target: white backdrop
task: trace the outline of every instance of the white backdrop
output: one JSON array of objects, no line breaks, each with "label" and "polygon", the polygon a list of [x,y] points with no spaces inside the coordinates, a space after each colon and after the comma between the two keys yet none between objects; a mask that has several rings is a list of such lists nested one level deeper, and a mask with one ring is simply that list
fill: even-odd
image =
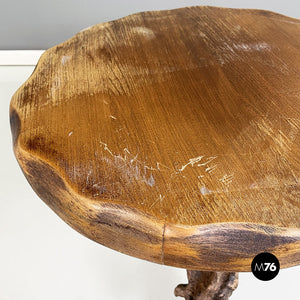
[{"label": "white backdrop", "polygon": [[244,8],[254,8],[271,10],[283,13],[292,17],[300,18],[300,0],[205,0],[153,0],[149,1],[137,0],[83,0],[28,0],[24,1],[16,0],[0,0],[0,50],[9,49],[45,49],[64,41],[82,29],[94,24],[112,20],[136,12],[148,10],[154,10],[169,9],[186,6],[199,5],[207,5],[231,7]]},{"label": "white backdrop", "polygon": [[[186,282],[185,270],[158,265],[127,256],[99,245],[77,233],[62,221],[36,196],[25,179],[13,155],[9,125],[8,108],[11,96],[18,87],[26,80],[33,70],[34,66],[0,66],[0,136],[2,141],[0,149],[0,300],[100,300],[159,300],[182,299],[173,297],[173,290],[177,284]],[[299,299],[299,288],[300,266],[279,271],[279,275],[273,280],[269,282],[262,282],[253,277],[252,273],[240,273],[240,285],[231,298],[232,300]],[[274,11],[282,3],[295,14],[299,6],[295,1],[273,1]],[[243,1],[253,7],[256,3],[259,8],[265,6],[265,2],[251,1]],[[239,1],[227,1],[228,6],[238,6]],[[221,1],[210,1],[211,4],[226,4]],[[287,3],[293,3],[294,10],[288,7]],[[273,9],[271,4],[268,9]],[[197,1],[191,1],[192,5]]]}]

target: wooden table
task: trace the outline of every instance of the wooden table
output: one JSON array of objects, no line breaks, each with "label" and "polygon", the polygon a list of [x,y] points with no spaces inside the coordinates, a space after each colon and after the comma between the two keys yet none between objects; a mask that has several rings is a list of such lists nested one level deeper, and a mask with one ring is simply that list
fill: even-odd
[{"label": "wooden table", "polygon": [[190,299],[227,299],[237,285],[237,272],[250,271],[253,257],[262,252],[272,252],[279,260],[282,269],[300,263],[300,21],[268,11],[228,9],[212,7],[191,7],[173,10],[139,13],[114,21],[97,25],[82,31],[69,40],[45,52],[32,75],[15,94],[11,102],[10,115],[15,155],[26,177],[37,194],[67,223],[82,234],[106,246],[127,254],[157,263],[188,269],[189,285],[178,285],[174,294]]}]

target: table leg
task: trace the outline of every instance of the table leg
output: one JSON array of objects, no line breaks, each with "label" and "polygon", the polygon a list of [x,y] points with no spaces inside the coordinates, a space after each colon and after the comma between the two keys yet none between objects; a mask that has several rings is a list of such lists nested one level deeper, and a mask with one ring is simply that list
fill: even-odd
[{"label": "table leg", "polygon": [[174,292],[176,297],[177,296],[183,297],[187,300],[227,300],[231,295],[233,291],[237,288],[238,284],[238,273],[232,272],[215,272],[203,271],[187,270],[188,284],[180,284],[176,287]]}]

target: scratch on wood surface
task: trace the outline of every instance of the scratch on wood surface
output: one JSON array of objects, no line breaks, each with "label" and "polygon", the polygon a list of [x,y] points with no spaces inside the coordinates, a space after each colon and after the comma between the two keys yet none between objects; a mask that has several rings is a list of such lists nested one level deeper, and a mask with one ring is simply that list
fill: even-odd
[{"label": "scratch on wood surface", "polygon": [[289,134],[288,132],[289,139],[290,137],[291,142],[293,142],[295,141],[298,134],[300,130],[300,119],[292,118],[286,118],[287,121],[291,128]]},{"label": "scratch on wood surface", "polygon": [[[279,127],[277,130],[273,128],[272,123],[266,120],[260,120],[260,122],[255,122],[256,126],[260,129],[263,134],[267,136],[280,148],[282,152],[285,152],[291,150],[291,146],[293,143],[298,133],[300,127],[295,120],[296,119],[288,118],[290,119],[280,117],[279,122]],[[283,130],[283,121],[287,122],[290,126],[290,130],[289,133],[285,134]]]},{"label": "scratch on wood surface", "polygon": [[[184,169],[190,165],[190,166],[194,167],[195,163],[197,167],[205,167],[204,172],[210,173],[214,171],[217,167],[217,164],[213,165],[214,166],[209,166],[209,162],[210,163],[218,157],[216,156],[212,156],[205,158],[205,156],[200,156],[193,158],[189,159],[189,162],[184,165],[175,173],[178,174],[178,172],[182,172]],[[199,179],[204,177],[203,173],[197,176]]]},{"label": "scratch on wood surface", "polygon": [[200,193],[204,196],[208,194],[212,194],[214,192],[210,190],[205,186],[201,186],[198,184],[199,189]]},{"label": "scratch on wood surface", "polygon": [[[132,165],[133,162],[136,162],[142,165],[145,169],[155,171],[160,171],[159,165],[160,166],[162,166],[168,168],[162,164],[158,162],[157,161],[157,166],[156,168],[151,166],[146,165],[145,163],[137,159],[138,155],[139,154],[134,155],[126,148],[123,149],[124,154],[124,158],[122,155],[116,155],[108,148],[107,144],[101,141],[100,140],[100,144],[104,146],[104,150],[108,152],[111,155],[116,158],[118,158],[125,162],[129,161]],[[128,153],[132,158],[129,159],[127,155]]]},{"label": "scratch on wood surface", "polygon": [[170,170],[168,171],[172,171],[174,170],[169,167],[159,162],[157,162],[156,165],[156,170],[163,171]]},{"label": "scratch on wood surface", "polygon": [[202,166],[205,166],[212,161],[218,157],[216,156],[212,156],[214,157],[209,157],[208,156],[207,161],[204,162],[196,165],[199,167]]},{"label": "scratch on wood surface", "polygon": [[57,76],[56,75],[52,83],[51,90],[51,97],[54,98],[55,98],[56,92],[60,87],[61,83],[61,81],[59,77]]},{"label": "scratch on wood surface", "polygon": [[226,174],[221,178],[218,180],[223,183],[226,187],[230,187],[228,186],[232,183],[234,176],[234,174]]},{"label": "scratch on wood surface", "polygon": [[191,165],[193,168],[194,164],[195,164],[200,161],[201,161],[201,159],[205,156],[200,156],[193,158],[189,159],[189,162],[184,165],[182,165],[182,167],[177,171],[182,172],[187,166]]},{"label": "scratch on wood surface", "polygon": [[145,181],[149,186],[153,187],[151,186],[154,186],[155,182],[154,178],[151,172],[150,178],[146,179],[145,177]]},{"label": "scratch on wood surface", "polygon": [[85,185],[82,190],[82,192],[84,192],[88,186],[89,184],[89,180],[90,176],[92,173],[92,171],[90,170],[87,175]]},{"label": "scratch on wood surface", "polygon": [[158,203],[160,203],[161,204],[163,200],[165,197],[166,196],[162,196],[160,193],[159,196],[154,202],[153,202],[149,208],[151,208]]},{"label": "scratch on wood surface", "polygon": [[[120,169],[124,169],[125,167],[125,173],[129,176],[131,176],[144,182],[151,187],[155,185],[155,179],[152,172],[151,172],[149,176],[149,171],[160,171],[160,169],[159,168],[155,168],[151,166],[146,165],[145,162],[143,162],[137,159],[138,158],[138,154],[134,155],[126,148],[123,149],[124,154],[123,156],[119,154],[117,155],[112,152],[108,147],[106,143],[100,141],[100,144],[103,146],[105,151],[106,151],[117,160],[121,160],[124,164],[120,166],[116,166]],[[157,166],[159,166],[159,164],[157,161]]]},{"label": "scratch on wood surface", "polygon": [[63,65],[67,64],[65,63],[68,62],[71,58],[71,56],[65,55],[66,56],[62,56],[61,60],[61,64]]},{"label": "scratch on wood surface", "polygon": [[260,42],[262,43],[237,43],[239,44],[233,43],[232,48],[236,50],[249,51],[269,51],[271,50],[271,46],[265,42]]},{"label": "scratch on wood surface", "polygon": [[100,144],[104,146],[104,150],[106,151],[111,155],[115,157],[115,156],[112,152],[108,147],[107,144],[101,141],[100,140]]},{"label": "scratch on wood surface", "polygon": [[215,165],[211,166],[208,166],[205,170],[205,172],[210,173],[214,171],[217,167],[216,163]]},{"label": "scratch on wood surface", "polygon": [[132,28],[132,30],[133,32],[138,34],[148,39],[152,39],[155,38],[155,33],[150,28],[139,26]]}]

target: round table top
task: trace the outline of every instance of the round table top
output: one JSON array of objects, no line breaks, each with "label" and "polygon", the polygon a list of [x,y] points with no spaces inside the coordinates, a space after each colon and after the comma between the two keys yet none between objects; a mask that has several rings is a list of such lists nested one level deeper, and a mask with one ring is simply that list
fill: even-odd
[{"label": "round table top", "polygon": [[268,11],[228,9],[212,7],[190,7],[174,10],[138,13],[115,21],[93,26],[79,33],[69,40],[45,52],[32,75],[13,97],[10,110],[15,154],[24,173],[37,194],[63,219],[79,232],[104,245],[125,253],[159,263],[192,269],[213,270],[249,271],[252,258],[260,252],[268,251],[277,255],[282,267],[300,264],[300,21]]}]

